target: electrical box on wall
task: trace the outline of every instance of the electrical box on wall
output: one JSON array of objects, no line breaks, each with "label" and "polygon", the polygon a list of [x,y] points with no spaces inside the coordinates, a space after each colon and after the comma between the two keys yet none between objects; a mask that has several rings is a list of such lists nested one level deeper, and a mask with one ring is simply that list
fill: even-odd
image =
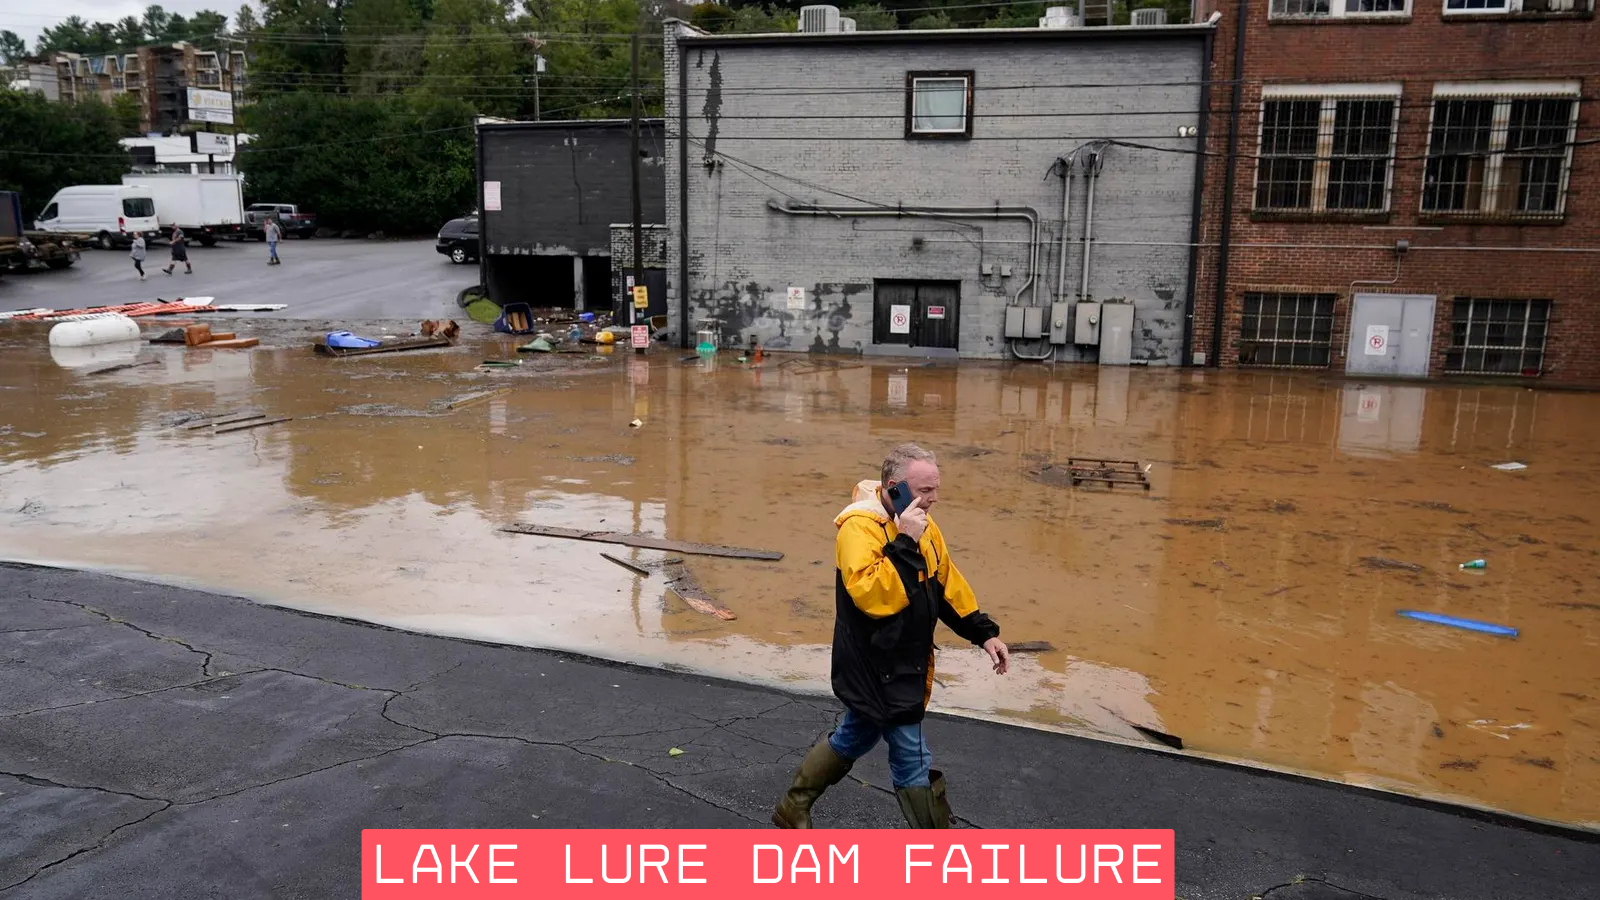
[{"label": "electrical box on wall", "polygon": [[1049,337],[1049,343],[1056,345],[1063,345],[1068,343],[1070,330],[1069,325],[1071,312],[1069,303],[1055,303],[1050,306]]},{"label": "electrical box on wall", "polygon": [[1073,343],[1080,345],[1098,345],[1100,341],[1100,325],[1101,303],[1083,301],[1076,304],[1076,316]]},{"label": "electrical box on wall", "polygon": [[1044,307],[1033,306],[1023,307],[1024,314],[1023,321],[1023,338],[1028,339],[1036,339],[1043,336],[1043,318],[1045,311]]},{"label": "electrical box on wall", "polygon": [[1005,310],[1005,316],[1004,337],[1008,339],[1022,339],[1024,326],[1023,320],[1024,308],[1020,306],[1008,306]]}]

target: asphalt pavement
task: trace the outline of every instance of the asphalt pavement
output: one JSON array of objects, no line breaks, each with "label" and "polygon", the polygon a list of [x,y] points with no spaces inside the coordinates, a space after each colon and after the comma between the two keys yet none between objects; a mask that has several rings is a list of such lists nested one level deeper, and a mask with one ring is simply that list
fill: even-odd
[{"label": "asphalt pavement", "polygon": [[60,309],[149,301],[187,296],[212,296],[224,304],[284,303],[288,308],[271,314],[274,318],[419,320],[461,315],[454,298],[461,289],[479,282],[477,265],[454,265],[435,251],[433,240],[402,240],[291,239],[279,243],[282,266],[268,266],[265,243],[224,241],[208,249],[192,243],[188,252],[195,274],[185,276],[181,263],[170,277],[160,271],[168,262],[168,246],[163,243],[150,247],[145,265],[148,279],[140,283],[126,250],[85,250],[77,263],[64,271],[39,270],[0,277],[0,311],[41,307]]},{"label": "asphalt pavement", "polygon": [[[0,563],[0,898],[358,897],[361,828],[766,827],[768,813],[801,753],[832,726],[839,709],[833,700],[538,651],[409,633],[264,606],[250,601],[88,573]],[[966,827],[1163,827],[1177,830],[1179,898],[1542,900],[1589,896],[1600,879],[1600,837],[1358,789],[1034,730],[935,715],[926,725],[938,766],[949,773],[951,802]],[[881,750],[817,804],[818,823],[836,827],[896,827],[900,823]]]}]

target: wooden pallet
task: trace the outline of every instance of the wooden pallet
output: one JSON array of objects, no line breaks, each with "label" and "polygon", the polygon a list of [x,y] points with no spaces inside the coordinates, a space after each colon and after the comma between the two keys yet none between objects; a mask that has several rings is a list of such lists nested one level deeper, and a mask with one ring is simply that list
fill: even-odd
[{"label": "wooden pallet", "polygon": [[1138,487],[1147,491],[1151,488],[1147,473],[1149,468],[1135,461],[1068,458],[1067,465],[1071,484],[1075,487],[1085,484],[1102,484],[1113,490],[1119,486]]}]

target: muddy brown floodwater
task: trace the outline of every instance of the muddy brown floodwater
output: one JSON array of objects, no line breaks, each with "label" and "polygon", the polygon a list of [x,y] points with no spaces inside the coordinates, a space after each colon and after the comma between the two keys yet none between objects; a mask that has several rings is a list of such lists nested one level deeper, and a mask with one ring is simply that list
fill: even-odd
[{"label": "muddy brown floodwater", "polygon": [[[825,692],[833,590],[831,519],[892,443],[915,438],[939,452],[944,485],[936,512],[959,563],[1011,641],[1048,641],[1057,649],[1023,657],[1004,680],[946,633],[935,704],[948,711],[1140,741],[1133,724],[1177,735],[1195,752],[1600,829],[1600,396],[1489,386],[1364,384],[1284,374],[772,358],[760,369],[682,361],[679,351],[539,358],[506,373],[475,370],[480,360],[516,355],[476,325],[459,348],[332,361],[309,353],[311,326],[243,319],[238,330],[265,338],[257,351],[145,348],[153,364],[89,375],[101,362],[49,351],[42,326],[0,325],[0,557],[96,567],[411,629],[571,651]],[[782,550],[781,563],[689,557],[693,577],[739,618],[721,622],[598,555],[658,564],[664,553],[497,532],[515,520]],[[1152,490],[1073,489],[1059,470],[1073,456],[1147,462]],[[181,427],[184,416],[239,409],[295,418],[283,424],[219,435]],[[1515,640],[1401,617],[1398,609],[1431,611],[1518,627]],[[507,392],[452,410],[446,404],[495,387]],[[1484,558],[1481,573],[1457,567]]]}]

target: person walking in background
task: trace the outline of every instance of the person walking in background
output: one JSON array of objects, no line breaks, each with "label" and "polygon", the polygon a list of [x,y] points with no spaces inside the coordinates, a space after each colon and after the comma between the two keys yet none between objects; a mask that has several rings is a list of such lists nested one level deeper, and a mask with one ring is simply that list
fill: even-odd
[{"label": "person walking in background", "polygon": [[856,762],[882,739],[887,743],[891,776],[900,808],[910,828],[950,828],[952,820],[942,773],[930,768],[931,756],[921,728],[934,681],[934,629],[938,620],[987,653],[995,674],[1007,673],[1010,655],[996,624],[979,609],[974,591],[952,562],[944,537],[928,512],[937,501],[940,481],[934,453],[909,442],[892,448],[881,466],[881,481],[863,480],[854,489],[853,502],[836,516],[836,615],[832,653],[831,687],[846,709],[839,727],[807,753],[771,819],[779,828],[811,828],[810,808],[826,789],[842,780]]},{"label": "person walking in background", "polygon": [[269,265],[276,265],[281,264],[278,254],[278,243],[281,237],[281,229],[276,218],[272,217],[268,219],[264,230],[265,238],[269,251]]},{"label": "person walking in background", "polygon": [[142,235],[135,234],[132,241],[130,252],[130,257],[141,281],[146,280],[146,274],[143,268],[143,263],[146,258],[146,244]]},{"label": "person walking in background", "polygon": [[170,237],[170,262],[168,267],[162,269],[165,274],[171,275],[179,261],[185,265],[186,274],[192,274],[192,266],[187,258],[186,238],[181,228],[175,225],[172,230]]}]

